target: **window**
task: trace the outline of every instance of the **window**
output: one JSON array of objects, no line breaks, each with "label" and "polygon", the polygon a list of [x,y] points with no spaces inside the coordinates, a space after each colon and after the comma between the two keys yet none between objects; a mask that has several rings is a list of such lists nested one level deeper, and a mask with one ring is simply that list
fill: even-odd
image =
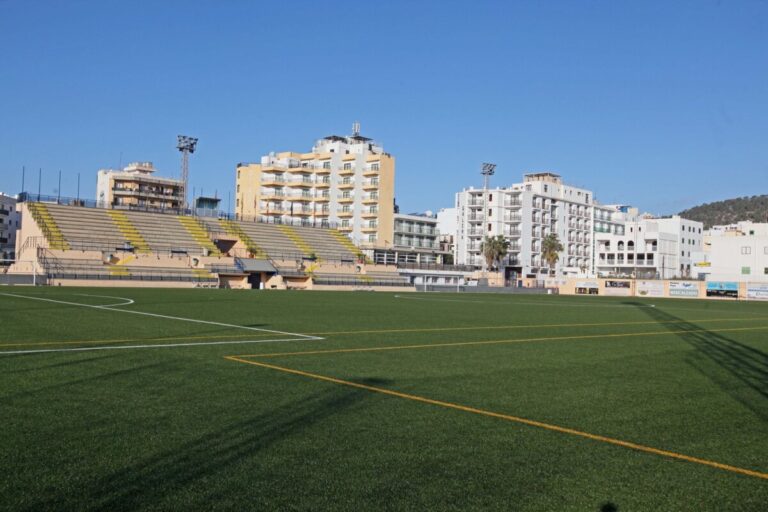
[{"label": "window", "polygon": [[489,194],[489,202],[492,202],[493,198],[493,194]]},{"label": "window", "polygon": [[492,209],[488,209],[488,216],[491,217],[492,213]]},{"label": "window", "polygon": [[742,246],[741,249],[741,254],[743,255],[747,255],[751,254],[751,247],[747,246]]},{"label": "window", "polygon": [[352,164],[348,162],[343,164],[343,169],[346,170],[350,170],[352,169],[351,165]]},{"label": "window", "polygon": [[764,254],[768,255],[768,246],[765,246],[764,249]]},{"label": "window", "polygon": [[341,227],[349,227],[349,219],[342,219],[341,223]]},{"label": "window", "polygon": [[749,275],[751,272],[751,268],[748,266],[742,266],[741,269],[741,274],[744,275]]},{"label": "window", "polygon": [[487,228],[489,232],[492,230],[492,224],[490,223],[488,223],[488,228]]},{"label": "window", "polygon": [[749,235],[753,235],[755,234],[754,230],[750,230],[749,233]]},{"label": "window", "polygon": [[331,163],[330,161],[326,161],[324,162],[323,163],[323,169],[330,169],[331,167]]},{"label": "window", "polygon": [[240,190],[240,186],[241,185],[237,184],[236,190],[239,194]]},{"label": "window", "polygon": [[378,171],[380,169],[379,164],[380,163],[374,163],[372,164],[371,165],[371,170]]},{"label": "window", "polygon": [[768,275],[768,267],[765,267],[764,270],[764,274],[767,275]]}]

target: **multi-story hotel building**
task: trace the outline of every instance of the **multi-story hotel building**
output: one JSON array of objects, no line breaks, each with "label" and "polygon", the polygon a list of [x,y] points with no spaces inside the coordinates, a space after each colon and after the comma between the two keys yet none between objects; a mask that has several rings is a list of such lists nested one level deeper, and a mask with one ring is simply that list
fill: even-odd
[{"label": "multi-story hotel building", "polygon": [[[470,188],[456,194],[457,228],[455,255],[457,263],[480,267],[484,264],[481,247],[484,238],[502,235],[510,242],[509,252],[503,263],[507,279],[518,277],[544,278],[553,270],[559,275],[592,273],[593,231],[597,222],[601,229],[614,230],[614,225],[608,211],[597,205],[591,191],[563,184],[561,176],[548,172],[526,174],[522,183],[487,190]],[[542,240],[551,233],[556,234],[564,248],[554,269],[550,269],[542,257]]]},{"label": "multi-story hotel building", "polygon": [[260,163],[241,163],[237,165],[236,192],[236,213],[239,218],[254,218],[268,222],[338,227],[341,232],[348,234],[355,243],[364,247],[383,247],[394,242],[394,191],[395,159],[371,139],[360,136],[356,129],[352,136],[329,136],[319,140],[308,153],[285,152],[263,156]]},{"label": "multi-story hotel building", "polygon": [[97,186],[97,204],[102,207],[111,208],[137,208],[150,210],[181,209],[184,203],[183,190],[183,184],[180,180],[158,177],[153,175],[156,170],[151,162],[133,162],[121,170],[103,169],[98,171]]}]

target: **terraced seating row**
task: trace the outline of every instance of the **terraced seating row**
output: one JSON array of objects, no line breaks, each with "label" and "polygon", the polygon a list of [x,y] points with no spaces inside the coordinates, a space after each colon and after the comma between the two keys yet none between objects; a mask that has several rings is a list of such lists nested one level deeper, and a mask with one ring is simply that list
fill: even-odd
[{"label": "terraced seating row", "polygon": [[208,238],[207,243],[196,238],[182,222],[179,216],[163,214],[156,214],[144,212],[120,211],[132,224],[151,250],[156,251],[170,250],[175,251],[181,251],[193,254],[200,254],[214,252],[218,255],[218,251]]},{"label": "terraced seating row", "polygon": [[385,287],[409,287],[413,285],[405,278],[398,276],[394,277],[373,277],[367,274],[350,274],[334,273],[330,274],[316,273],[313,277],[313,283],[320,285],[346,286]]},{"label": "terraced seating row", "polygon": [[355,261],[359,251],[346,236],[336,231],[322,228],[302,227],[292,227],[295,232],[311,250],[311,251],[321,259],[326,260],[332,260]]},{"label": "terraced seating row", "polygon": [[233,234],[244,235],[251,241],[249,243],[241,239],[248,246],[252,253],[255,249],[261,253],[265,254],[271,259],[300,259],[309,255],[303,251],[277,225],[236,221],[219,221],[217,224],[219,230],[223,230]]},{"label": "terraced seating row", "polygon": [[357,259],[358,250],[347,237],[337,231],[325,228],[304,227],[250,222],[209,219],[202,219],[207,229],[212,232],[222,231],[239,238],[256,257],[269,257],[273,259],[299,259],[313,256],[325,261],[353,261]]},{"label": "terraced seating row", "polygon": [[206,231],[196,218],[122,210],[110,210],[39,203],[29,203],[31,211],[45,212],[35,217],[38,224],[47,224],[46,235],[53,248],[62,248],[60,238],[67,244],[67,248],[93,250],[109,250],[129,244],[138,252],[157,252],[174,251],[192,254],[202,254],[219,255],[220,253],[208,236]]},{"label": "terraced seating row", "polygon": [[[108,214],[108,210],[76,207],[39,203],[29,203],[30,210],[41,207],[48,211],[58,228],[61,235],[68,245],[68,249],[81,249],[83,245],[87,245],[89,250],[111,250],[118,246],[124,246],[129,240],[120,232],[115,223]],[[54,241],[49,238],[52,248],[64,248],[55,246]]]},{"label": "terraced seating row", "polygon": [[107,264],[97,259],[78,259],[57,258],[53,259],[42,259],[41,262],[49,278],[67,279],[110,280],[175,281],[202,282],[212,283],[217,281],[216,276],[209,271],[204,269],[172,267],[151,267]]}]

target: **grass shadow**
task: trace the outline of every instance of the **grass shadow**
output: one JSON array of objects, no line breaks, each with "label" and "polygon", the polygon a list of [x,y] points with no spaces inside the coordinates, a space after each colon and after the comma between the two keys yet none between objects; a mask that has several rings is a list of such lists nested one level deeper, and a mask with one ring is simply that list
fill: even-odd
[{"label": "grass shadow", "polygon": [[721,333],[710,330],[669,313],[658,307],[650,307],[646,304],[633,303],[644,313],[654,320],[663,323],[671,330],[678,331],[674,334],[692,346],[695,352],[690,364],[731,396],[763,419],[768,419],[768,354],[760,350],[733,339]]},{"label": "grass shadow", "polygon": [[[258,414],[248,415],[244,409],[245,418],[154,454],[103,477],[90,480],[78,489],[62,489],[28,506],[24,510],[72,509],[83,510],[131,510],[163,506],[176,501],[174,495],[191,500],[184,505],[193,509],[210,509],[214,504],[216,493],[222,491],[213,482],[230,478],[231,472],[252,465],[255,457],[273,445],[302,432],[372,397],[371,392],[343,387],[331,387],[325,390]],[[392,383],[386,379],[370,378],[355,380],[369,385],[382,385]]]}]

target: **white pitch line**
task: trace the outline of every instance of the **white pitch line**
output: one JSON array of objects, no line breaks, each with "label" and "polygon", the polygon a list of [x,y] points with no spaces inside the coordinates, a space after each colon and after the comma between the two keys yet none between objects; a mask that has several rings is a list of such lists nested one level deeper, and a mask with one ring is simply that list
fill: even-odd
[{"label": "white pitch line", "polygon": [[[189,318],[172,316],[133,310],[116,309],[112,306],[106,305],[92,305],[66,301],[6,293],[0,293],[1,295],[26,299],[43,301],[83,307],[87,307],[102,310],[141,315],[173,320],[213,325],[245,330],[293,336],[311,340],[322,340],[322,337],[315,336],[276,330],[264,329],[240,325]],[[118,297],[109,297],[127,300],[132,300]]]},{"label": "white pitch line", "polygon": [[123,302],[115,304],[110,304],[100,305],[98,306],[106,308],[110,307],[123,306],[134,304],[136,302],[133,300],[128,298],[111,296],[96,295],[86,294],[76,294],[74,295],[87,297],[108,298],[113,299],[122,300]]},{"label": "white pitch line", "polygon": [[216,345],[245,344],[264,343],[294,341],[313,341],[311,340],[299,340],[295,338],[287,338],[283,339],[255,340],[241,340],[208,342],[163,344],[131,345],[109,346],[85,347],[58,349],[43,349],[4,351],[0,351],[0,355],[12,355],[40,353],[71,352],[77,352],[103,350],[117,350],[130,349],[153,348],[162,348],[185,347],[203,345]]}]

